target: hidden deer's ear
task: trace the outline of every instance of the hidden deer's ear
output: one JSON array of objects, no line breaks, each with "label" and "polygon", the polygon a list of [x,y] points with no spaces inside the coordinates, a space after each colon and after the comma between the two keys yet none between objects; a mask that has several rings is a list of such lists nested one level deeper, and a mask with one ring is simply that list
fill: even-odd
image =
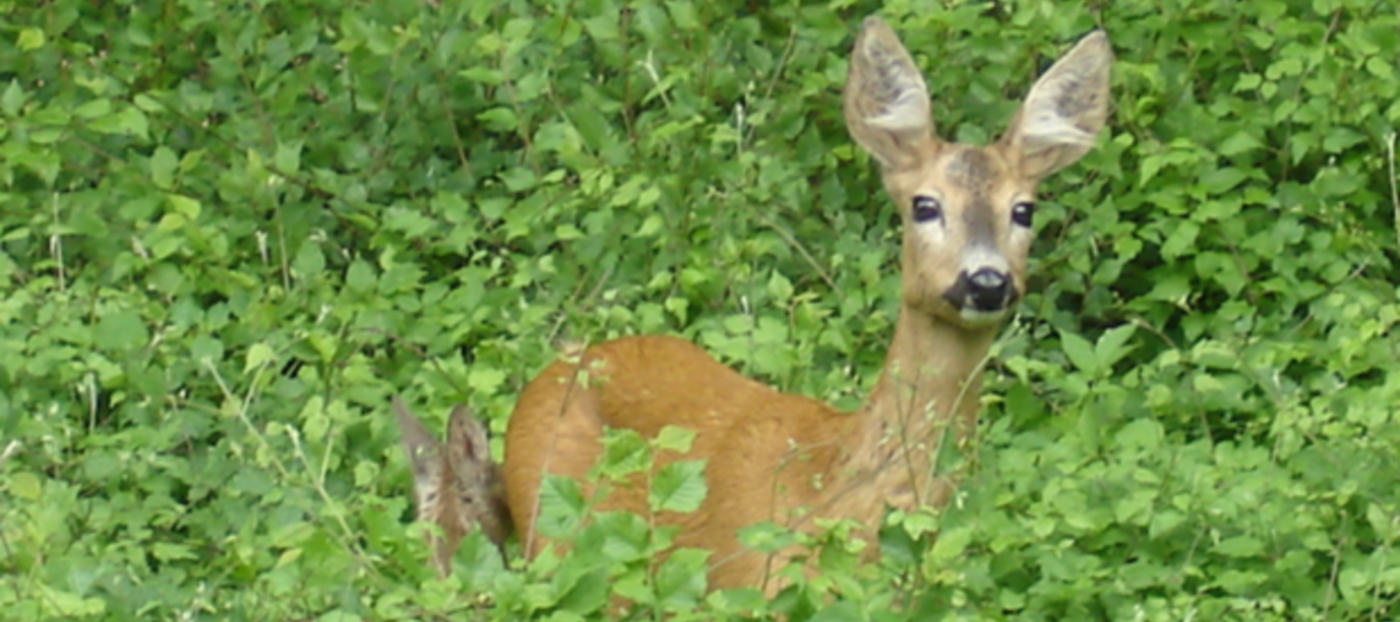
[{"label": "hidden deer's ear", "polygon": [[933,125],[927,86],[912,58],[889,26],[877,17],[866,17],[851,54],[843,99],[843,109],[848,129],[855,141],[887,169],[897,169],[918,161],[923,150],[933,139]]},{"label": "hidden deer's ear", "polygon": [[1073,163],[1093,148],[1108,115],[1110,71],[1113,55],[1107,37],[1103,31],[1095,31],[1086,36],[1069,52],[1054,64],[1032,87],[1007,133],[1001,140],[1020,158],[1023,173],[1030,178],[1041,179]]},{"label": "hidden deer's ear", "polygon": [[469,413],[468,409],[462,405],[457,405],[449,417],[448,433],[449,457],[455,468],[471,465],[489,465],[491,461],[488,438],[483,424]]},{"label": "hidden deer's ear", "polygon": [[437,439],[426,430],[419,420],[410,413],[398,395],[392,396],[392,405],[400,428],[401,444],[409,460],[416,484],[421,485],[436,477],[436,472],[440,467],[440,455],[441,447]]}]

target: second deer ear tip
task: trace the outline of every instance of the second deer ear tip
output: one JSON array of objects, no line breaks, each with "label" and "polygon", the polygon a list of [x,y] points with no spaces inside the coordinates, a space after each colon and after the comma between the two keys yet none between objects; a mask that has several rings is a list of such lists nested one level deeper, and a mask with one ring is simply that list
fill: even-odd
[{"label": "second deer ear tip", "polygon": [[897,38],[892,28],[881,18],[876,15],[870,15],[863,20],[861,29],[858,35],[858,40],[862,40],[872,36],[881,37],[893,37]]},{"label": "second deer ear tip", "polygon": [[862,26],[862,30],[879,27],[888,27],[884,20],[877,15],[872,14],[864,18]]},{"label": "second deer ear tip", "polygon": [[1112,54],[1111,44],[1106,31],[1100,28],[1096,28],[1081,38],[1078,45],[1080,46],[1096,48],[1110,55]]}]

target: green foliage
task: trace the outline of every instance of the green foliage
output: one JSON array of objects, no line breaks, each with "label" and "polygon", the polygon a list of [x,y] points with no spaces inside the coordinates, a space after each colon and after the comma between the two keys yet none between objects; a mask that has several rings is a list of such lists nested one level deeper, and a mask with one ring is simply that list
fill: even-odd
[{"label": "green foliage", "polygon": [[[894,2],[789,3],[581,0],[465,2],[0,2],[0,607],[7,619],[592,619],[605,615],[612,594],[637,599],[647,617],[718,620],[786,614],[792,620],[1393,620],[1400,605],[1399,304],[1395,133],[1400,121],[1400,13],[1373,0]],[[998,344],[975,469],[948,511],[891,516],[878,565],[860,564],[833,524],[818,577],[767,601],[750,589],[704,594],[699,551],[654,560],[666,537],[632,514],[584,516],[589,500],[566,482],[546,486],[555,529],[574,534],[575,552],[505,565],[480,535],[467,538],[451,579],[434,579],[408,506],[409,478],[387,402],[399,391],[422,403],[468,402],[499,433],[520,386],[554,356],[552,340],[670,331],[693,339],[739,370],[781,387],[854,408],[879,371],[898,296],[896,221],[869,164],[846,137],[838,109],[846,55],[860,17],[880,10],[927,70],[940,134],[973,143],[997,136],[1038,69],[1084,31],[1101,25],[1115,42],[1114,115],[1098,150],[1042,188],[1031,293]],[[651,509],[686,511],[705,494],[698,463],[677,462],[654,476]],[[604,469],[642,468],[679,438],[620,441]],[[797,536],[756,525],[744,540],[769,551]]]}]

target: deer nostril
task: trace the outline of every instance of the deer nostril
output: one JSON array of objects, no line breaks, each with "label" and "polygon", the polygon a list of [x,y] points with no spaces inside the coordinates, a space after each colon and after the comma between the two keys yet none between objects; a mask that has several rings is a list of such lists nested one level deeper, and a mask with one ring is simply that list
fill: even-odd
[{"label": "deer nostril", "polygon": [[964,297],[965,305],[977,310],[986,311],[993,311],[1002,309],[1009,305],[1011,285],[1009,275],[1004,272],[991,268],[982,268],[970,274],[964,273],[960,278]]},{"label": "deer nostril", "polygon": [[984,268],[975,272],[971,275],[970,279],[974,292],[983,291],[1000,292],[1004,291],[1007,283],[1007,278],[1005,274],[999,271],[989,268]]}]

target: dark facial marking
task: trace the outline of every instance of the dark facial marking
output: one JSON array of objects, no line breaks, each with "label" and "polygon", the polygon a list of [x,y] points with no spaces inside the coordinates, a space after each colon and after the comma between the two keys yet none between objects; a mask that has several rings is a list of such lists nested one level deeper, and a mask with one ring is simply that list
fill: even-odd
[{"label": "dark facial marking", "polygon": [[950,180],[975,197],[985,198],[991,191],[995,175],[990,158],[983,151],[975,149],[966,149],[953,157],[946,167],[946,173]]},{"label": "dark facial marking", "polygon": [[968,193],[970,200],[963,213],[963,219],[967,227],[969,243],[974,244],[984,243],[994,245],[995,233],[991,195],[996,175],[993,164],[989,156],[981,150],[967,149],[953,157],[944,170],[951,182],[961,187]]}]

